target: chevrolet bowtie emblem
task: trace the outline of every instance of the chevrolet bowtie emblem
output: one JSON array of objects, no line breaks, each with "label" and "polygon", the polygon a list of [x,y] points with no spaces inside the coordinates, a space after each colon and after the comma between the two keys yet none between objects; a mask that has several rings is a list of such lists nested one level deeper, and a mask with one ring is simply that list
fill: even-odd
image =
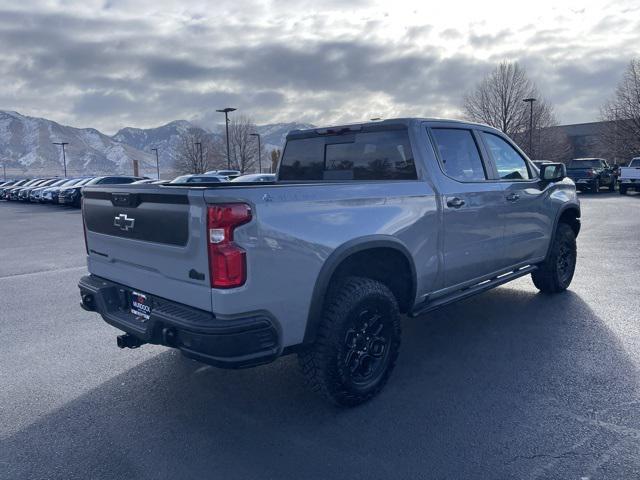
[{"label": "chevrolet bowtie emblem", "polygon": [[119,228],[124,231],[128,231],[134,229],[135,220],[134,218],[130,218],[125,214],[118,214],[114,219],[113,225]]}]

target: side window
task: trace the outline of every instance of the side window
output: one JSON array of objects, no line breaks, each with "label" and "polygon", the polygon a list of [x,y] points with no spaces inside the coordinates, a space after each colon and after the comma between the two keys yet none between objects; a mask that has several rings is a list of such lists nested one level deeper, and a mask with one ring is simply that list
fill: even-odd
[{"label": "side window", "polygon": [[440,128],[433,128],[432,131],[441,160],[444,172],[450,177],[463,182],[482,181],[486,179],[486,175],[477,145],[470,130],[464,129]]},{"label": "side window", "polygon": [[500,179],[509,180],[520,180],[532,178],[524,159],[512,146],[499,136],[491,133],[483,132],[482,134],[487,146],[496,165]]}]

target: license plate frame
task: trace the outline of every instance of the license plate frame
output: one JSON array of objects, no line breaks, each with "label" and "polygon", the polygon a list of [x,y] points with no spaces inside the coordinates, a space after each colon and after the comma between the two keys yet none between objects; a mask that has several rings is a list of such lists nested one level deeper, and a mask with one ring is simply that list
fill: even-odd
[{"label": "license plate frame", "polygon": [[153,305],[152,298],[150,295],[132,290],[130,293],[129,302],[129,309],[130,313],[134,315],[138,319],[142,321],[150,320],[149,319],[153,309]]}]

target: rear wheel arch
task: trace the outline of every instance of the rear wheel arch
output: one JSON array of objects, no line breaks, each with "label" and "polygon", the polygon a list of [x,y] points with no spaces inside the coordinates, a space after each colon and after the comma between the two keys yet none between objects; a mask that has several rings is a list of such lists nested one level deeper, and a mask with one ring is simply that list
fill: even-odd
[{"label": "rear wheel arch", "polygon": [[411,254],[405,245],[395,237],[391,237],[375,235],[352,240],[335,249],[325,262],[316,280],[307,319],[303,343],[308,344],[314,341],[321,318],[323,306],[330,288],[341,278],[349,276],[358,276],[377,280],[384,284],[392,291],[398,302],[401,312],[407,312],[412,308],[416,295],[416,270]]}]

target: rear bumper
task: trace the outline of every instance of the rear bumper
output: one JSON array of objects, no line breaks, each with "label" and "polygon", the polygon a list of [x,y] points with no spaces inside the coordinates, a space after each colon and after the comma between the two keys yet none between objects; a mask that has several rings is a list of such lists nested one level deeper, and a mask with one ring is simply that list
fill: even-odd
[{"label": "rear bumper", "polygon": [[153,303],[152,311],[149,319],[143,320],[128,311],[132,288],[92,275],[82,277],[79,283],[82,309],[99,313],[107,323],[136,337],[143,342],[162,345],[179,349],[187,356],[201,362],[224,368],[244,368],[271,362],[282,353],[279,329],[275,320],[266,312],[255,312],[223,319],[217,318],[214,314],[162,298],[149,295]]},{"label": "rear bumper", "polygon": [[620,186],[630,189],[635,189],[640,190],[640,179],[621,179],[620,182]]},{"label": "rear bumper", "polygon": [[596,178],[575,178],[577,179],[572,178],[575,184],[577,189],[584,188],[590,188],[594,186]]}]

